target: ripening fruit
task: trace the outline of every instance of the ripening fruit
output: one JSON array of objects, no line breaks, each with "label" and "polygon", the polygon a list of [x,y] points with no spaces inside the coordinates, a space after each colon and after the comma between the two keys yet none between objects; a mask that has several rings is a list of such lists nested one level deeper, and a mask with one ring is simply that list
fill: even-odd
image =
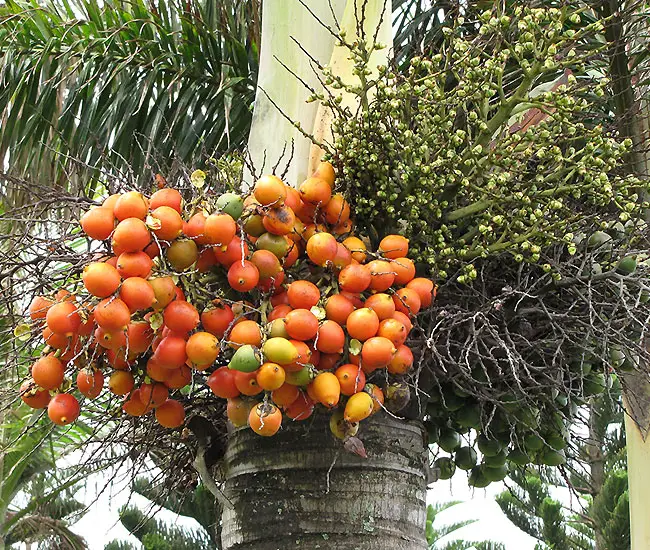
[{"label": "ripening fruit", "polygon": [[143,383],[139,389],[139,399],[149,408],[155,408],[160,406],[167,400],[169,393],[167,386],[161,383]]},{"label": "ripening fruit", "polygon": [[66,349],[70,345],[71,341],[71,336],[67,336],[64,334],[57,334],[51,331],[50,327],[45,327],[42,333],[43,340],[51,347],[57,349]]},{"label": "ripening fruit", "polygon": [[147,200],[142,194],[136,191],[131,191],[123,194],[118,198],[113,209],[113,212],[116,218],[120,221],[130,218],[137,218],[142,220],[146,217],[149,207]]},{"label": "ripening fruit", "polygon": [[334,186],[335,178],[335,172],[333,167],[331,163],[326,161],[320,161],[315,171],[311,176],[325,180],[332,188]]},{"label": "ripening fruit", "polygon": [[181,334],[187,333],[193,330],[198,326],[200,319],[197,309],[191,304],[186,301],[179,300],[175,300],[165,308],[163,316],[165,326],[174,332]]},{"label": "ripening fruit", "polygon": [[286,376],[283,367],[275,363],[269,362],[265,362],[258,370],[256,374],[257,382],[260,388],[266,391],[273,391],[279,389],[284,384]]},{"label": "ripening fruit", "polygon": [[186,344],[186,353],[189,360],[195,365],[203,366],[210,365],[215,362],[220,351],[220,347],[218,338],[209,332],[196,332],[190,336]]},{"label": "ripening fruit", "polygon": [[228,328],[234,322],[234,313],[229,305],[220,301],[213,302],[215,308],[204,310],[201,315],[201,322],[205,330],[220,338],[224,336]]},{"label": "ripening fruit", "polygon": [[[350,300],[341,294],[333,294],[327,301],[325,305],[326,317],[340,325],[345,325],[346,321],[349,316],[355,309],[355,307]],[[391,302],[392,305],[392,299],[389,298]]]},{"label": "ripening fruit", "polygon": [[358,264],[350,264],[342,269],[338,277],[339,287],[344,291],[355,293],[359,293],[365,291],[370,285],[372,279],[370,271],[366,265]]},{"label": "ripening fruit", "polygon": [[77,373],[76,383],[77,387],[82,394],[90,399],[94,399],[99,396],[103,388],[104,380],[104,374],[99,370],[94,370],[82,369]]},{"label": "ripening fruit", "polygon": [[306,252],[308,256],[313,263],[320,266],[324,266],[333,261],[337,253],[337,242],[334,236],[329,233],[321,232],[313,235],[307,242]]},{"label": "ripening fruit", "polygon": [[409,243],[408,239],[400,235],[389,235],[381,240],[378,252],[387,258],[394,259],[405,257],[408,255]]},{"label": "ripening fruit", "polygon": [[65,369],[61,361],[53,355],[47,355],[37,360],[32,366],[31,372],[34,382],[43,389],[50,390],[58,388],[64,380]]},{"label": "ripening fruit", "polygon": [[166,368],[173,369],[178,368],[185,364],[187,360],[186,345],[186,339],[171,334],[162,338],[155,349],[153,356],[160,365]]},{"label": "ripening fruit", "polygon": [[171,277],[156,277],[158,278],[149,279],[149,283],[154,291],[155,298],[154,305],[154,309],[159,310],[164,309],[176,296],[176,285]]},{"label": "ripening fruit", "polygon": [[157,422],[163,427],[172,429],[180,427],[185,422],[185,411],[183,406],[178,400],[169,399],[157,408],[156,407],[155,415]]},{"label": "ripening fruit", "polygon": [[166,258],[175,271],[184,271],[196,262],[199,256],[197,245],[193,240],[174,240],[166,251]]},{"label": "ripening fruit", "polygon": [[269,337],[279,337],[283,338],[290,339],[290,337],[286,330],[286,324],[284,318],[277,318],[267,323],[266,331]]},{"label": "ripening fruit", "polygon": [[255,238],[259,237],[266,232],[263,222],[263,217],[258,214],[249,214],[245,219],[243,226],[244,232],[248,235]]},{"label": "ripening fruit", "polygon": [[286,407],[290,405],[299,397],[300,391],[296,385],[289,384],[285,382],[280,388],[272,391],[271,396],[272,401],[279,407]]},{"label": "ripening fruit", "polygon": [[380,321],[391,318],[395,312],[395,305],[390,295],[383,293],[377,293],[367,298],[364,305],[374,311],[377,315]]},{"label": "ripening fruit", "polygon": [[369,393],[373,399],[373,408],[372,415],[379,411],[382,407],[384,403],[384,394],[382,390],[378,386],[374,384],[366,384],[365,391]]},{"label": "ripening fruit", "polygon": [[287,289],[287,293],[290,306],[295,309],[310,309],[317,304],[320,299],[321,295],[319,288],[314,284],[305,280],[299,280],[290,284]]},{"label": "ripening fruit", "polygon": [[80,406],[78,400],[70,394],[61,393],[53,396],[48,405],[48,415],[51,421],[58,425],[67,425],[73,422],[78,418],[80,411]]},{"label": "ripening fruit", "polygon": [[127,218],[119,223],[113,232],[112,245],[114,250],[118,249],[122,252],[134,252],[144,250],[149,244],[151,240],[151,235],[148,228],[141,219],[133,218]]},{"label": "ripening fruit", "polygon": [[288,241],[291,243],[287,253],[283,260],[283,268],[289,268],[296,263],[300,256],[300,248],[296,244],[291,241]]},{"label": "ripening fruit", "polygon": [[198,272],[203,273],[207,272],[214,266],[218,263],[216,259],[215,254],[212,248],[203,248],[198,254],[196,262],[196,268]]},{"label": "ripening fruit", "polygon": [[267,250],[271,252],[279,259],[283,259],[289,253],[290,249],[295,248],[293,242],[285,235],[276,235],[266,232],[261,235],[255,243],[256,248],[260,250]]},{"label": "ripening fruit", "polygon": [[287,313],[285,317],[286,329],[291,338],[302,341],[313,339],[316,335],[318,331],[318,320],[311,311],[304,309],[296,309]]},{"label": "ripening fruit", "polygon": [[407,315],[416,315],[421,308],[421,301],[418,292],[411,288],[406,287],[398,290],[393,296],[393,300],[395,304],[396,310]]},{"label": "ripening fruit", "polygon": [[257,371],[249,372],[250,373],[245,372],[235,371],[235,385],[242,394],[248,396],[253,396],[262,392],[263,390],[259,385],[257,381]]},{"label": "ripening fruit", "polygon": [[314,402],[304,392],[300,392],[299,396],[290,405],[285,408],[285,415],[295,421],[300,421],[305,420],[312,415],[314,408]]},{"label": "ripening fruit", "polygon": [[181,368],[166,371],[171,375],[163,381],[168,388],[173,389],[180,389],[190,384],[192,380],[192,372],[190,368],[184,365],[180,367]]},{"label": "ripening fruit", "polygon": [[364,392],[358,392],[351,396],[347,401],[344,412],[344,417],[347,422],[359,422],[372,414],[373,410],[373,400],[371,396]]},{"label": "ripening fruit", "polygon": [[249,424],[252,430],[259,435],[264,436],[272,436],[279,430],[282,420],[282,413],[278,408],[269,403],[259,403],[250,410],[249,417]]},{"label": "ripening fruit", "polygon": [[261,279],[275,276],[282,271],[282,267],[277,257],[271,252],[267,250],[256,250],[251,256],[250,260],[257,268]]},{"label": "ripening fruit", "polygon": [[255,321],[249,320],[242,320],[233,326],[228,337],[228,343],[233,349],[238,349],[244,345],[251,345],[255,347],[260,347],[262,338],[261,329],[259,325]]},{"label": "ripening fruit", "polygon": [[155,300],[155,294],[153,289],[148,281],[139,277],[130,277],[123,282],[119,294],[120,298],[127,306],[131,312],[145,310],[151,308]]},{"label": "ripening fruit", "polygon": [[99,302],[95,307],[93,311],[96,323],[105,330],[110,332],[125,329],[130,320],[131,313],[126,303],[119,298],[109,297]]},{"label": "ripening fruit", "polygon": [[335,269],[339,270],[352,263],[352,256],[348,249],[341,243],[337,243],[337,252],[332,262]]},{"label": "ripening fruit", "polygon": [[122,410],[127,414],[131,416],[137,417],[142,416],[149,411],[148,407],[140,400],[139,396],[140,390],[136,389],[131,393],[129,398],[124,402],[122,406]]},{"label": "ripening fruit", "polygon": [[296,350],[298,354],[297,359],[291,363],[283,366],[286,372],[296,372],[302,370],[307,364],[311,362],[314,357],[314,353],[320,355],[320,353],[311,349],[305,342],[291,339],[293,340],[289,340]]},{"label": "ripening fruit", "polygon": [[289,365],[295,362],[299,356],[298,352],[293,344],[289,340],[279,337],[267,339],[262,348],[262,352],[266,361],[267,361],[281,365]]},{"label": "ripening fruit", "polygon": [[237,397],[241,394],[235,383],[235,371],[229,370],[228,367],[220,367],[213,372],[208,378],[206,382],[214,394],[219,397],[224,399]]},{"label": "ripening fruit", "polygon": [[229,420],[234,427],[242,427],[248,425],[248,417],[252,408],[250,402],[238,397],[227,399],[227,416]]},{"label": "ripening fruit", "polygon": [[345,333],[339,324],[331,320],[324,320],[321,324],[318,330],[315,342],[316,347],[320,352],[328,354],[342,353],[345,342]]},{"label": "ripening fruit", "polygon": [[364,342],[361,354],[364,368],[373,370],[379,368],[386,367],[394,356],[397,350],[391,341],[383,337],[372,337]]},{"label": "ripening fruit", "polygon": [[110,236],[114,228],[115,219],[112,209],[101,207],[95,207],[84,213],[80,221],[83,231],[91,238],[97,240],[105,240]]},{"label": "ripening fruit", "polygon": [[113,372],[109,379],[109,390],[116,395],[125,395],[129,393],[133,390],[135,384],[133,376],[129,371],[119,370]]},{"label": "ripening fruit", "polygon": [[357,434],[359,427],[359,423],[349,423],[343,418],[344,414],[344,411],[338,410],[333,413],[330,417],[329,426],[333,435],[339,439],[343,440],[349,437],[351,437]]},{"label": "ripening fruit", "polygon": [[395,274],[394,284],[399,285],[405,285],[411,281],[415,276],[415,265],[409,258],[401,257],[390,262],[390,266]]},{"label": "ripening fruit", "polygon": [[348,203],[341,194],[334,194],[323,210],[326,221],[332,225],[337,225],[347,222],[350,216],[350,207]]},{"label": "ripening fruit", "polygon": [[206,218],[203,230],[203,234],[208,243],[215,245],[219,245],[224,246],[231,242],[235,236],[237,227],[233,218],[227,214],[211,214]]},{"label": "ripening fruit", "polygon": [[325,180],[315,177],[311,177],[304,181],[299,188],[299,192],[302,200],[309,203],[319,205],[323,207],[329,202],[332,194],[332,188]]},{"label": "ripening fruit", "polygon": [[33,409],[41,409],[46,408],[51,398],[49,391],[37,386],[33,380],[28,379],[23,382],[20,387],[20,396],[23,402]]},{"label": "ripening fruit", "polygon": [[287,235],[293,230],[296,219],[294,212],[290,207],[285,205],[273,208],[266,212],[263,218],[263,225],[267,232],[277,235]]},{"label": "ripening fruit", "polygon": [[130,277],[136,277],[147,278],[149,275],[153,266],[153,262],[151,257],[145,252],[140,251],[136,252],[126,252],[120,255],[116,261],[116,267],[118,272],[122,278],[126,279]]},{"label": "ripening fruit", "polygon": [[263,206],[279,206],[283,203],[287,195],[286,187],[280,178],[272,175],[266,175],[258,179],[255,185],[253,192],[255,199]]},{"label": "ripening fruit", "polygon": [[236,262],[241,262],[241,260],[246,258],[249,254],[249,247],[245,240],[243,241],[236,235],[227,246],[216,246],[212,248],[215,259],[218,263],[228,268]]},{"label": "ripening fruit", "polygon": [[64,301],[52,305],[48,310],[46,314],[46,323],[52,332],[59,334],[71,335],[77,331],[81,323],[81,319],[75,304],[68,301]]},{"label": "ripening fruit", "polygon": [[311,384],[313,394],[319,402],[328,408],[333,408],[338,404],[341,391],[340,384],[337,377],[332,372],[320,372],[316,377]]},{"label": "ripening fruit", "polygon": [[[182,369],[168,369],[164,367],[152,356],[148,360],[146,366],[146,372],[147,376],[153,380],[159,382],[163,382],[168,383],[174,373],[178,372]],[[184,368],[189,370],[188,366]]]},{"label": "ripening fruit", "polygon": [[351,337],[363,342],[375,336],[379,328],[380,322],[378,317],[374,310],[366,307],[354,311],[350,314],[346,322],[346,328],[348,333]]},{"label": "ripening fruit", "polygon": [[231,287],[240,292],[246,292],[252,290],[259,283],[259,272],[256,266],[249,261],[243,259],[243,261],[232,264],[228,271],[228,280]]},{"label": "ripening fruit", "polygon": [[262,364],[261,357],[257,348],[250,345],[244,345],[237,350],[231,359],[228,365],[229,369],[242,372],[252,372],[257,370]]},{"label": "ripening fruit", "polygon": [[404,325],[409,334],[413,327],[413,325],[408,315],[405,314],[399,311],[397,311],[390,317],[397,320]]},{"label": "ripening fruit", "polygon": [[175,209],[180,215],[182,212],[182,196],[178,190],[170,188],[163,188],[152,194],[149,200],[149,208],[153,211],[162,206],[166,206]]},{"label": "ripening fruit", "polygon": [[415,278],[407,283],[406,287],[416,291],[421,301],[421,307],[426,308],[430,306],[436,295],[436,286],[434,282],[429,279],[423,278]]},{"label": "ripening fruit", "polygon": [[195,241],[197,245],[205,245],[210,244],[204,233],[205,223],[207,218],[202,212],[198,212],[190,218],[184,226],[184,234],[190,239]]},{"label": "ripening fruit", "polygon": [[386,319],[380,322],[379,328],[377,335],[388,339],[398,348],[404,344],[408,335],[406,328],[400,321],[390,318],[391,319]]},{"label": "ripening fruit", "polygon": [[386,290],[392,286],[395,280],[395,273],[390,262],[382,260],[374,260],[367,264],[366,264],[371,276],[371,281],[369,287],[372,290],[381,292]]},{"label": "ripening fruit", "polygon": [[365,262],[366,256],[365,252],[367,249],[365,243],[357,237],[351,236],[343,240],[342,244],[351,252],[352,258],[361,263]]},{"label": "ripening fruit", "polygon": [[161,206],[152,211],[151,216],[159,221],[160,228],[153,229],[153,233],[161,240],[166,241],[171,241],[177,238],[182,233],[183,221],[179,213],[174,209],[168,206]]},{"label": "ripening fruit", "polygon": [[404,374],[409,371],[413,364],[414,359],[413,354],[409,347],[403,345],[397,346],[397,351],[391,360],[388,365],[388,372],[392,374]]},{"label": "ripening fruit", "polygon": [[343,364],[335,371],[335,375],[339,381],[342,394],[348,396],[352,395],[363,390],[366,383],[366,377],[364,373],[357,365],[349,364]]},{"label": "ripening fruit", "polygon": [[50,307],[55,303],[51,300],[42,296],[35,296],[31,303],[28,310],[30,317],[33,321],[44,320]]}]

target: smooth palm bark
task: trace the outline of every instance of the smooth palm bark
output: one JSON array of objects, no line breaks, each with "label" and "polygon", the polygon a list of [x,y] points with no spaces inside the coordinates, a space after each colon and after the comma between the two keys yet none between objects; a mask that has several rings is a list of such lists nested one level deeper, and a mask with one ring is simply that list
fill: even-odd
[{"label": "smooth palm bark", "polygon": [[396,420],[380,412],[374,417],[361,423],[359,436],[363,441],[368,457],[364,459],[345,450],[342,442],[331,435],[327,425],[328,415],[320,414],[312,421],[286,423],[281,431],[273,437],[264,439],[245,427],[231,433],[224,463],[225,475],[225,493],[233,506],[224,510],[222,518],[222,550],[282,550],[294,548],[304,550],[335,548],[339,550],[423,550],[427,548],[425,536],[426,510],[426,470],[427,450],[421,423]]}]

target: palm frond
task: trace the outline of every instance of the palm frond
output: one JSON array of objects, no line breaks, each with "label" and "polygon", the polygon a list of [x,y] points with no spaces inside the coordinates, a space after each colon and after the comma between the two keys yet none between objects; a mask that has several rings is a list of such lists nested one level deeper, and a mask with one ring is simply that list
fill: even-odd
[{"label": "palm frond", "polygon": [[71,531],[64,521],[41,515],[29,515],[23,517],[15,523],[13,527],[5,539],[5,542],[8,546],[18,542],[47,542],[46,546],[50,548],[56,548],[60,550],[85,550],[87,547],[85,540],[80,536]]}]

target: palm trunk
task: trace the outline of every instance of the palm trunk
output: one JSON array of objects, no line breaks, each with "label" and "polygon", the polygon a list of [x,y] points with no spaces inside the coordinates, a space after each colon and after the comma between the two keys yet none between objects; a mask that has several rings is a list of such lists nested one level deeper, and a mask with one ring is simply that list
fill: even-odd
[{"label": "palm trunk", "polygon": [[286,423],[281,432],[270,438],[263,438],[245,428],[234,431],[230,436],[224,464],[225,478],[225,493],[233,507],[225,509],[222,518],[222,550],[328,549],[347,550],[415,550],[427,548],[425,536],[426,508],[426,480],[425,469],[427,453],[422,425],[416,422],[399,421],[380,413],[375,417],[362,423],[359,436],[363,441],[369,458],[365,459],[345,451],[342,443],[331,435],[327,426],[328,415],[320,415],[312,421]]}]

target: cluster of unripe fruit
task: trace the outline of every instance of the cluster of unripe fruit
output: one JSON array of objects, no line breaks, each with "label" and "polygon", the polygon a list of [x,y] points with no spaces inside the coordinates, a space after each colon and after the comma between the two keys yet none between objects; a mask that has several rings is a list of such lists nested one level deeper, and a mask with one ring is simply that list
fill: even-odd
[{"label": "cluster of unripe fruit", "polygon": [[436,288],[432,280],[415,277],[415,266],[408,256],[408,239],[398,235],[387,235],[373,254],[364,240],[354,235],[349,205],[342,195],[333,192],[335,175],[330,163],[323,163],[297,190],[284,184],[277,176],[262,176],[247,197],[227,192],[214,201],[206,195],[185,205],[180,192],[164,186],[147,198],[135,191],[111,196],[81,217],[81,227],[89,238],[106,243],[105,252],[93,253],[74,288],[34,299],[29,309],[33,330],[41,330],[46,347],[21,389],[21,399],[34,408],[46,408],[53,423],[65,425],[78,417],[80,406],[65,373],[73,374],[78,392],[90,400],[100,396],[108,373],[108,391],[125,398],[121,408],[127,415],[140,416],[153,410],[158,423],[171,429],[183,425],[185,417],[181,389],[202,377],[215,395],[228,400],[227,415],[234,426],[249,425],[258,435],[275,435],[284,416],[298,421],[308,418],[317,406],[332,411],[330,427],[342,439],[357,432],[359,422],[382,408],[387,382],[398,380],[412,368],[413,354],[405,344],[415,315],[433,301]]}]

